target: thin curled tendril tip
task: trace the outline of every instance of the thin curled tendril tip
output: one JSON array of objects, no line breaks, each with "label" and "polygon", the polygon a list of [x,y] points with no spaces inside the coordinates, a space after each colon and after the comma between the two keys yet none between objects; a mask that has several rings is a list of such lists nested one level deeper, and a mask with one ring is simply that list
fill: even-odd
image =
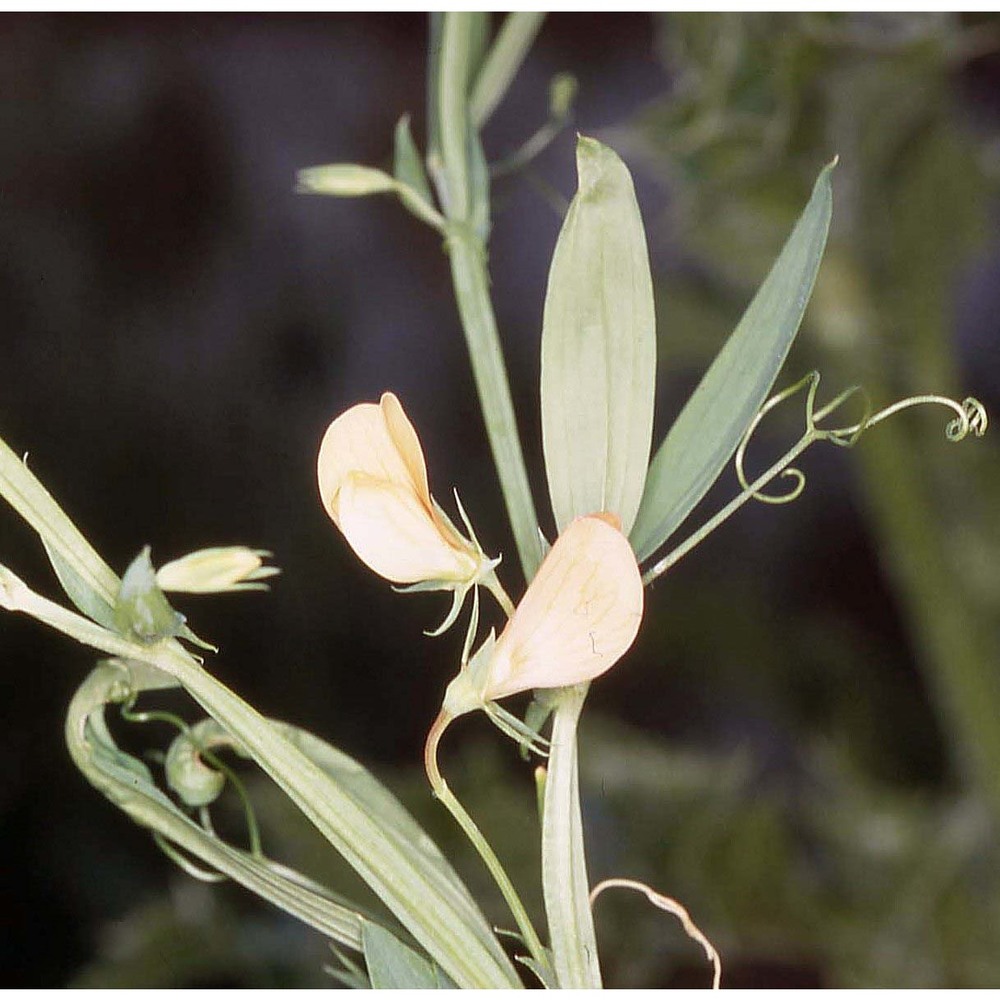
[{"label": "thin curled tendril tip", "polygon": [[852,425],[829,429],[818,428],[818,422],[831,414],[849,398],[860,391],[859,387],[852,387],[842,392],[819,410],[815,409],[816,394],[820,379],[819,373],[814,371],[797,383],[768,400],[751,423],[738,448],[734,459],[735,469],[741,488],[762,503],[783,504],[795,500],[805,488],[806,478],[800,469],[789,466],[773,472],[775,476],[795,479],[792,487],[785,493],[775,495],[764,493],[762,489],[754,490],[744,470],[745,453],[750,440],[764,416],[777,405],[808,386],[806,405],[806,430],[799,442],[786,454],[789,462],[814,441],[824,440],[841,447],[852,447],[865,431],[900,411],[915,406],[929,404],[944,405],[957,414],[946,426],[945,433],[949,441],[959,442],[971,434],[981,438],[988,428],[988,416],[984,405],[974,397],[967,397],[960,403],[948,397],[932,394],[908,397],[873,414],[866,399],[866,413],[862,420]]}]

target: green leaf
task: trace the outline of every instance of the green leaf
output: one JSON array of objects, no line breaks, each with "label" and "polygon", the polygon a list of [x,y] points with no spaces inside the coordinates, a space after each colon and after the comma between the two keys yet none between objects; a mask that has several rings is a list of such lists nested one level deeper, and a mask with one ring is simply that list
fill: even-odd
[{"label": "green leaf", "polygon": [[269,722],[233,692],[191,661],[178,647],[165,644],[138,656],[175,675],[199,704],[242,744],[255,761],[278,783],[312,823],[369,884],[400,921],[461,988],[518,988],[521,983],[474,901],[435,846],[391,796],[361,765],[298,729],[294,734]]},{"label": "green leaf", "polygon": [[630,174],[615,152],[595,140],[580,136],[577,148],[579,186],[561,231],[553,257],[544,310],[541,357],[541,400],[544,455],[553,510],[560,533],[575,516],[608,510],[620,516],[626,535],[633,524],[643,491],[651,444],[656,366],[655,322],[652,285],[645,236]]},{"label": "green leaf", "polygon": [[484,125],[507,91],[510,84],[524,60],[542,24],[545,13],[522,11],[508,14],[482,66],[479,70],[472,90],[469,103],[472,122],[477,129]]},{"label": "green leaf", "polygon": [[94,621],[108,629],[116,629],[115,610],[100,594],[83,579],[74,567],[47,542],[42,538],[44,548],[57,577],[65,592],[77,609]]},{"label": "green leaf", "polygon": [[774,383],[797,332],[811,293],[826,244],[832,209],[831,173],[836,159],[820,172],[810,199],[779,256],[726,344],[722,348],[665,438],[650,467],[640,509],[630,537],[640,562],[653,554],[688,515],[725,467]]},{"label": "green leaf", "polygon": [[433,198],[422,162],[410,130],[410,116],[406,113],[398,120],[394,134],[394,173],[396,180],[414,190],[429,204],[433,204]]},{"label": "green leaf", "polygon": [[363,952],[372,989],[440,989],[434,964],[403,943],[394,935],[375,923],[365,922],[362,929]]},{"label": "green leaf", "polygon": [[119,587],[119,578],[91,546],[22,459],[16,455],[4,441],[0,440],[0,494],[40,536],[56,573],[71,599],[84,613],[105,626],[113,616]]}]

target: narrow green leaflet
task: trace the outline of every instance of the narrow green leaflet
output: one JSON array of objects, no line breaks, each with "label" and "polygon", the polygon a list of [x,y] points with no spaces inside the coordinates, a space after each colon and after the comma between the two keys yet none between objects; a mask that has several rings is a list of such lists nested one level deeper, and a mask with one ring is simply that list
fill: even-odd
[{"label": "narrow green leaflet", "polygon": [[372,989],[435,989],[444,988],[434,965],[403,943],[393,934],[377,924],[365,921],[362,929],[363,952]]},{"label": "narrow green leaflet", "polygon": [[74,604],[96,621],[106,624],[113,619],[119,586],[119,578],[91,546],[24,462],[4,441],[0,440],[0,493],[40,536],[58,577]]},{"label": "narrow green leaflet", "polygon": [[832,209],[831,174],[835,160],[821,171],[808,203],[771,270],[736,327],[668,433],[651,464],[642,501],[630,538],[640,562],[653,554],[688,515],[725,467],[774,383],[800,325],[825,248]]},{"label": "narrow green leaflet", "polygon": [[580,136],[577,148],[579,187],[561,230],[551,265],[544,311],[541,356],[541,402],[544,455],[552,505],[559,532],[577,515],[607,510],[619,515],[626,535],[632,527],[643,491],[651,446],[656,366],[655,315],[646,240],[630,174],[615,152],[593,139]]},{"label": "narrow green leaflet", "polygon": [[407,113],[398,120],[394,133],[394,165],[393,170],[396,180],[414,190],[429,204],[433,204],[433,198],[422,161],[413,138],[410,126],[410,117]]},{"label": "narrow green leaflet", "polygon": [[106,628],[116,629],[114,608],[108,604],[102,595],[79,574],[72,564],[68,561],[43,537],[42,542],[54,571],[65,592],[77,609],[94,621]]},{"label": "narrow green leaflet", "polygon": [[283,723],[272,722],[276,729],[323,772],[357,800],[364,803],[369,817],[379,824],[385,837],[406,845],[421,854],[423,864],[434,871],[442,889],[447,888],[450,901],[455,908],[465,912],[470,922],[477,923],[483,919],[474,899],[440,850],[394,795],[390,792],[360,763],[306,730]]},{"label": "narrow green leaflet", "polygon": [[470,95],[469,108],[473,124],[477,129],[483,126],[504,96],[540,29],[545,16],[542,12],[521,11],[508,14],[477,76]]},{"label": "narrow green leaflet", "polygon": [[307,817],[375,891],[404,926],[461,988],[519,988],[521,983],[483,917],[452,872],[444,878],[439,852],[430,850],[431,843],[425,834],[415,840],[410,827],[389,826],[384,801],[388,794],[360,765],[352,762],[355,781],[348,785],[335,780],[272,724],[239,697],[198,666],[174,644],[164,643],[156,650],[139,656],[177,677],[195,700],[244,746],[247,752],[283,789]]}]

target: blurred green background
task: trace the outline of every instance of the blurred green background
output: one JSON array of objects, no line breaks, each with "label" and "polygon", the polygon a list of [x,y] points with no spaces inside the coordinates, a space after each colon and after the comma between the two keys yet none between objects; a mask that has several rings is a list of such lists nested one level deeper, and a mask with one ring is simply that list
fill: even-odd
[{"label": "blurred green background", "polygon": [[[183,607],[195,629],[223,648],[211,669],[263,711],[310,728],[375,767],[451,851],[495,920],[504,914],[475,858],[426,791],[418,765],[423,737],[455,665],[460,637],[425,640],[420,631],[440,617],[440,596],[398,597],[355,561],[315,498],[314,451],[331,417],[392,387],[420,430],[437,495],[457,485],[487,551],[511,552],[439,241],[388,200],[305,199],[291,193],[296,168],[335,160],[386,163],[395,119],[408,110],[422,133],[426,22],[417,16],[1,16],[0,32],[1,432],[117,569],[148,542],[158,563],[204,545],[238,542],[271,548],[284,572],[270,594],[192,601]],[[725,956],[728,986],[995,986],[1000,984],[1000,475],[996,434],[950,446],[946,411],[927,409],[879,426],[851,453],[819,446],[804,457],[808,489],[793,506],[746,508],[649,591],[647,619],[635,651],[590,694],[581,766],[592,878],[634,876],[683,901]],[[822,165],[839,153],[831,243],[802,332],[779,386],[818,366],[829,394],[860,381],[878,406],[912,393],[976,394],[994,416],[1000,408],[1000,20],[994,15],[553,15],[484,139],[490,159],[505,157],[545,120],[548,79],[565,70],[580,80],[575,126],[615,146],[634,172],[655,270],[660,347],[658,441],[770,266]],[[61,744],[62,715],[90,655],[27,622],[5,616],[0,633],[5,689],[0,784],[5,985],[324,985],[328,952],[319,937],[234,889],[193,883],[75,773]],[[539,327],[548,261],[574,176],[571,129],[523,174],[497,181],[491,261],[495,301],[537,499],[545,509],[537,399]],[[443,768],[537,908],[537,853],[530,772],[482,720],[467,720],[450,735]],[[598,929],[609,986],[707,985],[698,950],[638,897],[609,895],[598,903]],[[346,888],[353,884],[269,787],[256,787],[268,851]],[[1,558],[45,593],[56,593],[33,539],[12,514],[0,517]],[[801,416],[792,403],[763,424],[747,460],[761,469],[797,435]],[[736,491],[728,471],[687,529]],[[130,733],[135,747],[157,745],[164,732]]]}]

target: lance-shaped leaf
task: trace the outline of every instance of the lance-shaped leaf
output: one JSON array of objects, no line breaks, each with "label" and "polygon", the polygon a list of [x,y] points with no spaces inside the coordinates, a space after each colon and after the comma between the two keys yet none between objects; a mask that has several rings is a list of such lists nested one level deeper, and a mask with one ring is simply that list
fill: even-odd
[{"label": "lance-shaped leaf", "polygon": [[435,965],[401,942],[395,935],[374,922],[365,922],[362,929],[363,950],[372,989],[445,989],[454,987]]},{"label": "lance-shaped leaf", "polygon": [[577,148],[579,187],[562,228],[553,257],[544,310],[541,361],[541,399],[544,454],[550,494],[557,527],[561,532],[576,516],[604,510],[617,514],[627,535],[632,527],[643,491],[651,444],[655,378],[655,315],[646,241],[630,174],[615,152],[593,139],[580,137]]},{"label": "lance-shaped leaf", "polygon": [[68,595],[77,607],[95,621],[112,628],[119,585],[118,577],[86,540],[26,464],[4,441],[0,439],[0,494],[38,533],[58,577]]},{"label": "lance-shaped leaf", "polygon": [[650,467],[642,502],[630,539],[640,561],[650,557],[688,515],[725,467],[774,383],[801,323],[825,248],[832,209],[831,173],[835,160],[820,173],[808,203],[771,270],[736,327],[671,428]]}]

